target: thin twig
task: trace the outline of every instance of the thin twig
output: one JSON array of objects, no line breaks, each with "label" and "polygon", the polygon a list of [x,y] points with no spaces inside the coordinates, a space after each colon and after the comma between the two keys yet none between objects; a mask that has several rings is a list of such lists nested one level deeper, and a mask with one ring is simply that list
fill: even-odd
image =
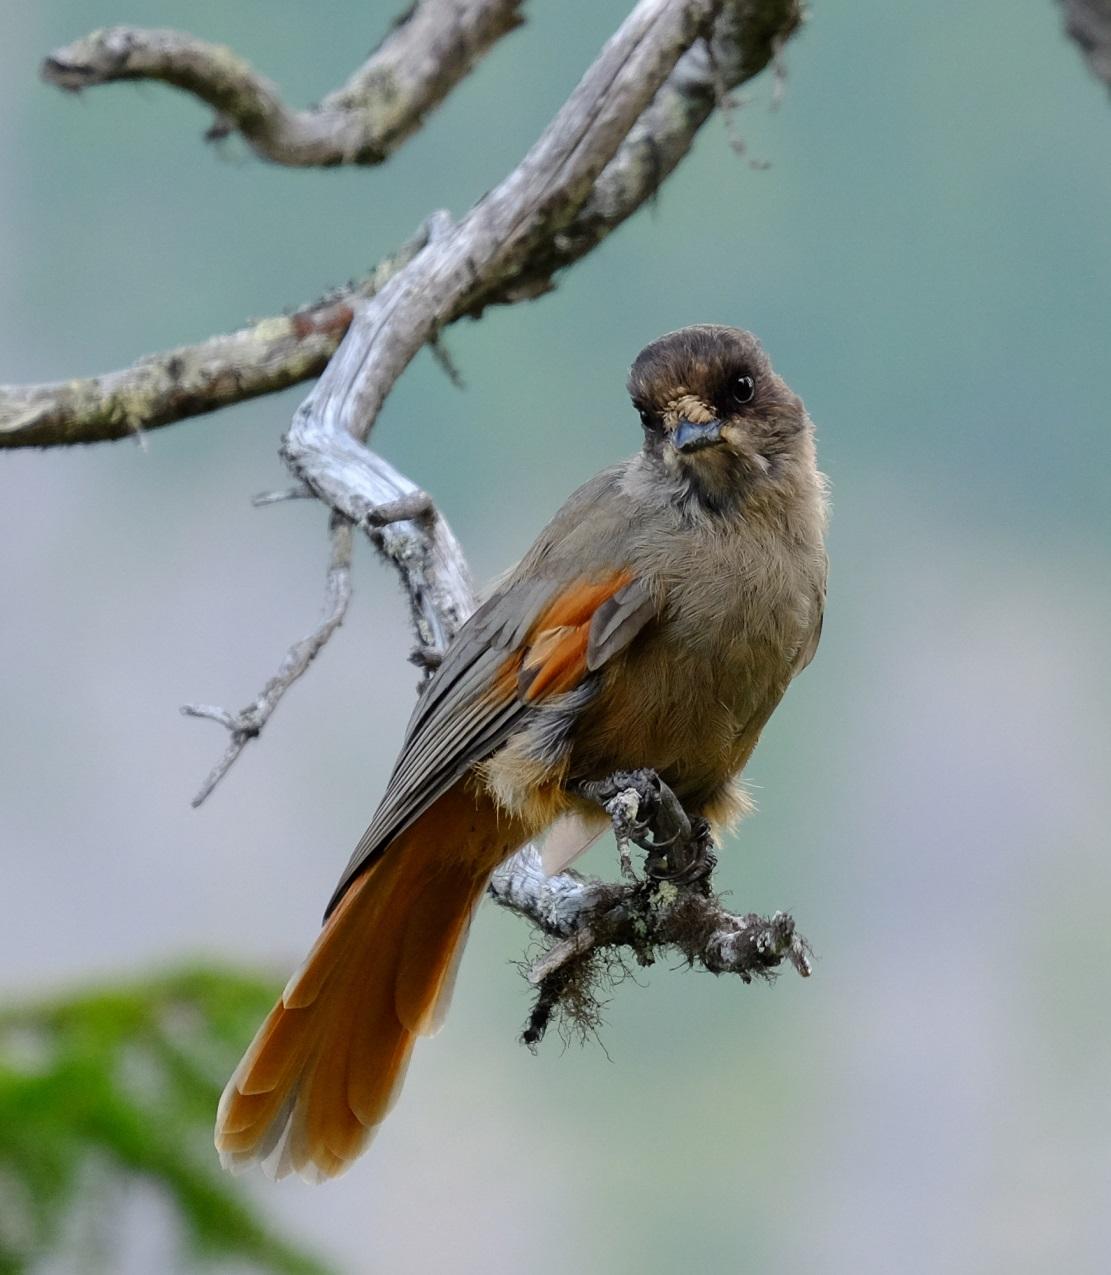
[{"label": "thin twig", "polygon": [[260,157],[286,166],[380,165],[410,135],[495,42],[521,24],[520,0],[420,0],[395,26],[371,56],[343,86],[306,111],[292,110],[283,102],[276,87],[230,49],[175,31],[118,26],[94,32],[52,52],[41,65],[45,81],[72,92],[120,81],[157,80],[194,95],[217,111],[217,120],[205,135],[211,141],[237,130]]},{"label": "thin twig", "polygon": [[[426,635],[413,654],[414,662],[428,674],[435,668],[457,626],[473,606],[473,596],[460,549],[427,493],[417,488],[380,457],[368,452],[378,477],[390,494],[382,503],[369,506],[363,512],[361,526],[378,549],[395,557],[414,611],[417,633]],[[326,581],[324,612],[317,629],[289,649],[280,667],[253,702],[236,714],[221,707],[199,704],[182,706],[184,715],[218,721],[231,735],[225,751],[191,803],[195,808],[202,804],[251,740],[258,737],[286,691],[305,672],[343,620],[352,593],[351,572],[354,527],[350,519],[334,511],[330,526],[332,549]],[[453,575],[450,587],[457,592],[458,614],[447,603],[447,584],[432,580],[429,553],[430,542],[454,546],[463,573]],[[301,486],[280,492],[266,493],[253,501],[263,505],[316,494]],[[443,600],[444,614],[436,614],[436,628],[425,624],[424,609]]]},{"label": "thin twig", "polygon": [[327,572],[323,613],[320,623],[309,635],[289,648],[278,670],[251,704],[235,715],[222,708],[197,704],[184,705],[181,710],[183,714],[217,721],[229,731],[229,739],[225,751],[205,780],[192,802],[194,809],[202,804],[238,758],[249,741],[257,737],[287,691],[306,671],[311,663],[344,619],[351,595],[351,563],[353,544],[353,530],[349,522],[333,513],[330,525],[331,554]]},{"label": "thin twig", "polygon": [[441,334],[434,334],[430,339],[428,344],[434,360],[454,387],[460,390],[466,389],[464,379],[449,350]]},{"label": "thin twig", "polygon": [[254,507],[265,507],[273,504],[305,499],[315,499],[315,493],[303,482],[287,488],[259,493],[253,497],[251,502]]},{"label": "thin twig", "polygon": [[364,524],[370,528],[379,529],[399,522],[424,520],[434,517],[436,513],[429,495],[422,490],[417,489],[385,504],[381,504],[369,510],[364,516]]}]

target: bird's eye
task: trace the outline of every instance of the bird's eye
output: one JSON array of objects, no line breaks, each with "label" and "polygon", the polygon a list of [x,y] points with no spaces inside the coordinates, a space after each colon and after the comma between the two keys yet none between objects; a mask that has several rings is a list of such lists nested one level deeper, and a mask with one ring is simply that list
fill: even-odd
[{"label": "bird's eye", "polygon": [[730,391],[732,399],[739,405],[745,405],[753,399],[755,392],[755,383],[753,377],[746,375],[735,378]]},{"label": "bird's eye", "polygon": [[639,417],[643,427],[646,429],[652,429],[656,423],[652,412],[646,408],[638,408]]}]

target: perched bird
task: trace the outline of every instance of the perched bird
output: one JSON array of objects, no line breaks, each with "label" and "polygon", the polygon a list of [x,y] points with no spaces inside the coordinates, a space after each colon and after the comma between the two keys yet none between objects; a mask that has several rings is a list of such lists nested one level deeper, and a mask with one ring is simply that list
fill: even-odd
[{"label": "perched bird", "polygon": [[810,662],[819,639],[825,593],[825,482],[816,467],[813,429],[801,401],[775,373],[756,338],[742,330],[706,324],[668,333],[641,351],[627,385],[645,432],[642,451],[602,472],[572,494],[519,564],[462,627],[419,698],[385,796],[338,883],[317,942],[259,1031],[223,1093],[215,1139],[225,1166],[236,1170],[257,1161],[276,1178],[294,1171],[313,1181],[339,1174],[364,1148],[397,1096],[416,1036],[435,1032],[443,1017],[472,913],[495,866],[546,829],[545,863],[550,872],[564,866],[608,825],[607,815],[578,792],[578,785],[637,767],[655,770],[691,814],[726,825],[748,807],[737,778],[791,679]]}]

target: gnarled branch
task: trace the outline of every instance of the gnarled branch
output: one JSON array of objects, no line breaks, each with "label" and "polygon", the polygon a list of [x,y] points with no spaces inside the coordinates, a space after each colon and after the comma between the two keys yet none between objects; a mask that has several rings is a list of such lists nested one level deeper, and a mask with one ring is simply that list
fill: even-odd
[{"label": "gnarled branch", "polygon": [[[527,972],[538,993],[522,1040],[534,1047],[543,1037],[553,1013],[560,1013],[582,1032],[594,1028],[601,1015],[595,985],[605,981],[607,953],[630,950],[639,965],[648,966],[670,949],[715,974],[735,973],[747,984],[755,977],[771,978],[785,959],[805,978],[811,973],[809,945],[796,932],[792,917],[782,912],[769,919],[752,914],[739,917],[727,911],[711,890],[710,879],[717,862],[706,821],[688,816],[666,784],[651,770],[619,773],[581,786],[580,792],[601,804],[611,817],[627,881],[619,885],[583,881],[570,871],[549,879],[535,850],[530,846],[496,871],[488,891],[496,901],[529,917],[544,934],[555,940]],[[644,880],[635,879],[626,848],[631,839],[647,851]]]},{"label": "gnarled branch", "polygon": [[[366,278],[291,315],[269,318],[227,335],[146,358],[132,367],[98,377],[52,384],[0,387],[0,447],[46,446],[105,441],[175,422],[318,376],[346,333],[356,302],[372,297],[428,243],[424,229],[401,250],[387,258]],[[552,288],[554,273],[584,257],[649,198],[686,153],[720,96],[764,69],[801,22],[801,0],[732,0],[715,19],[710,43],[697,43],[683,55],[566,222],[542,234],[516,258],[494,263],[441,323],[480,313],[484,306],[527,300]]]},{"label": "gnarled branch", "polygon": [[52,52],[42,63],[43,79],[70,92],[126,80],[158,80],[192,94],[216,110],[218,119],[207,136],[215,139],[237,130],[260,158],[295,167],[381,163],[406,139],[495,42],[523,22],[518,11],[523,0],[420,0],[398,22],[368,60],[339,88],[309,110],[295,111],[286,106],[273,85],[230,49],[175,31],[116,26],[94,32]]},{"label": "gnarled branch", "polygon": [[591,1029],[598,1022],[597,984],[605,979],[605,959],[629,951],[638,965],[648,966],[671,951],[715,974],[732,973],[748,984],[755,978],[772,978],[785,960],[804,978],[811,973],[810,950],[788,914],[779,912],[770,918],[730,913],[710,888],[709,879],[681,885],[647,876],[643,881],[612,883],[584,879],[571,871],[547,877],[535,847],[528,846],[496,870],[487,892],[497,903],[525,917],[551,941],[526,973],[537,994],[521,1039],[532,1047],[541,1041],[553,1016],[565,1014],[574,1028]]},{"label": "gnarled branch", "polygon": [[[344,619],[351,595],[350,569],[354,526],[360,526],[374,545],[398,570],[409,604],[417,642],[411,658],[426,675],[437,666],[450,638],[475,606],[467,563],[455,536],[426,494],[379,455],[364,448],[361,459],[361,487],[351,502],[362,512],[355,518],[333,511],[331,523],[332,550],[327,576],[322,620],[309,636],[291,645],[276,673],[247,707],[236,713],[217,706],[187,705],[181,710],[187,715],[215,720],[229,731],[228,744],[192,801],[194,808],[205,802],[249,742],[257,738],[285,694],[305,672]],[[302,489],[277,494],[277,499],[301,497]]]}]

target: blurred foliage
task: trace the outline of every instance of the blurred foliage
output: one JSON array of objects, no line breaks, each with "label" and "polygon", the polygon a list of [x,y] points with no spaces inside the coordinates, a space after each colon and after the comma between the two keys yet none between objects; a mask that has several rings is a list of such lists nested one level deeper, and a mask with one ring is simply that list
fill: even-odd
[{"label": "blurred foliage", "polygon": [[[103,1186],[138,1178],[157,1185],[178,1213],[183,1248],[191,1258],[235,1260],[261,1270],[298,1275],[323,1275],[327,1268],[272,1233],[220,1169],[210,1140],[220,1090],[255,1025],[268,1010],[277,992],[273,983],[227,969],[191,967],[143,981],[93,990],[74,998],[0,1010],[0,1275],[27,1271],[42,1255],[66,1245],[70,1219],[95,1225],[98,1240],[104,1233]],[[109,1252],[102,1264],[112,1270]]]}]

